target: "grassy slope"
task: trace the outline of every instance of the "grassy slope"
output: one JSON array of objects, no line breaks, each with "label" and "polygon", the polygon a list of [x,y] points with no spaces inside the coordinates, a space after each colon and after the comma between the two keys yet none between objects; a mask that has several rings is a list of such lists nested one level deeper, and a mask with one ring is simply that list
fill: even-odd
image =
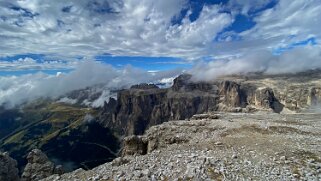
[{"label": "grassy slope", "polygon": [[[113,154],[117,151],[118,147],[117,139],[110,134],[108,129],[102,127],[96,123],[89,123],[84,121],[84,117],[88,114],[95,116],[98,112],[93,109],[73,106],[59,103],[45,102],[24,107],[19,120],[22,126],[17,126],[15,130],[0,139],[1,149],[8,152],[15,158],[16,158],[21,166],[25,164],[26,160],[24,159],[26,155],[31,149],[38,148],[43,149],[47,154],[58,162],[62,164],[67,160],[70,166],[65,167],[77,167],[90,168],[96,165],[95,161],[90,161],[98,159],[95,157],[86,157],[86,155],[81,155],[90,152],[99,152],[95,155],[104,157],[103,155],[107,156],[106,161],[108,161],[114,157]],[[105,149],[101,150],[104,147],[108,147],[110,150]]]}]

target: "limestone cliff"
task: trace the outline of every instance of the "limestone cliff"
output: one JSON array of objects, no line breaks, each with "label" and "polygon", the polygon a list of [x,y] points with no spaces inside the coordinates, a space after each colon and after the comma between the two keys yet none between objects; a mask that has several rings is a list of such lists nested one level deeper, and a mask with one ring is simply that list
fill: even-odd
[{"label": "limestone cliff", "polygon": [[100,115],[100,119],[104,124],[115,132],[120,135],[143,134],[146,129],[152,126],[171,120],[179,120],[188,119],[195,114],[197,114],[214,111],[235,112],[252,112],[258,110],[262,110],[279,113],[283,111],[301,111],[318,104],[321,99],[321,84],[319,81],[321,77],[320,71],[311,71],[309,75],[311,79],[306,80],[307,73],[303,73],[294,75],[253,75],[245,77],[239,76],[222,77],[209,82],[194,82],[192,76],[187,74],[179,76],[175,79],[172,87],[167,89],[160,89],[155,86],[146,84],[134,86],[130,89],[124,90],[118,92],[117,101],[111,98],[109,103],[105,105]]}]

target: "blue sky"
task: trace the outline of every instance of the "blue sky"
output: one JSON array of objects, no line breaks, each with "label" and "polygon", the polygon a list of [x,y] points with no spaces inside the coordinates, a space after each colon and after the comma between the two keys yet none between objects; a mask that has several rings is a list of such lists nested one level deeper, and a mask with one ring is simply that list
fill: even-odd
[{"label": "blue sky", "polygon": [[61,0],[53,1],[28,0],[24,1],[13,1],[5,0],[0,3],[0,41],[4,43],[0,44],[0,76],[11,75],[33,74],[39,71],[50,74],[55,74],[59,72],[71,72],[81,61],[92,60],[109,64],[120,69],[130,65],[134,67],[149,71],[160,71],[176,69],[191,69],[202,61],[209,62],[222,59],[231,59],[255,52],[268,51],[274,56],[278,56],[293,49],[297,49],[301,47],[312,46],[316,49],[320,49],[318,41],[320,36],[319,25],[321,5],[319,0],[298,0],[294,2],[289,0],[261,0],[255,1],[243,0],[166,0],[159,2],[151,0],[134,1],[124,0],[119,1],[115,0],[73,1],[66,2]]},{"label": "blue sky", "polygon": [[122,68],[129,65],[143,69],[149,71],[160,71],[179,68],[184,69],[188,69],[192,67],[192,63],[187,62],[182,59],[178,58],[170,57],[135,57],[119,56],[101,55],[95,57],[95,60],[109,64],[113,65],[115,67]]}]

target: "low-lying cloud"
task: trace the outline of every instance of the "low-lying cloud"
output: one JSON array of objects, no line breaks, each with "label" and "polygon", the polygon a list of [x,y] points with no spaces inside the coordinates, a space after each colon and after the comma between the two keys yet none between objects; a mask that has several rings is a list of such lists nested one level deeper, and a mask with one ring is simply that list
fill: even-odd
[{"label": "low-lying cloud", "polygon": [[269,51],[264,51],[250,52],[247,54],[239,57],[227,59],[214,60],[206,63],[204,62],[197,64],[190,72],[193,76],[194,80],[199,81],[197,80],[209,81],[221,76],[235,74],[244,74],[254,72],[259,72],[267,74],[295,73],[309,70],[321,68],[321,48],[316,45],[307,45],[309,46],[295,48],[291,50],[287,51],[280,55],[274,55]]},{"label": "low-lying cloud", "polygon": [[146,71],[129,66],[122,69],[116,69],[110,65],[94,61],[84,61],[76,66],[75,70],[69,73],[65,73],[58,75],[49,75],[44,73],[40,73],[17,76],[0,77],[0,106],[3,106],[7,108],[11,108],[22,103],[43,97],[56,98],[68,92],[99,84],[105,84],[104,88],[110,89],[112,90],[131,87],[131,85],[146,82],[154,82],[161,79],[176,76],[182,71],[176,70],[163,72],[149,73]]}]

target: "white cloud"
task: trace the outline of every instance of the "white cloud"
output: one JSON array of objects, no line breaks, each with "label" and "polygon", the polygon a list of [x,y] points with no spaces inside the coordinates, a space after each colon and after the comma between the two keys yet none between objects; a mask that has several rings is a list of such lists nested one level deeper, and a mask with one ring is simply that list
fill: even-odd
[{"label": "white cloud", "polygon": [[40,70],[38,71],[45,70],[62,70],[73,69],[76,65],[80,63],[80,61],[62,61],[56,60],[52,61],[46,60],[48,61],[39,61],[35,60],[32,58],[27,57],[25,58],[20,58],[16,60],[10,61],[0,60],[0,71],[12,71],[31,70]]},{"label": "white cloud", "polygon": [[[109,0],[104,0],[86,1],[82,0],[62,1],[25,0],[23,1],[3,1],[0,5],[0,17],[3,17],[0,27],[0,56],[27,53],[58,54],[64,56],[77,56],[82,55],[91,57],[98,54],[107,53],[115,55],[138,56],[152,56],[197,57],[203,56],[203,50],[215,37],[225,27],[232,23],[232,18],[229,14],[220,12],[222,6],[205,6],[202,11],[200,16],[196,21],[192,22],[186,17],[181,25],[172,25],[172,19],[178,16],[182,9],[187,8],[187,0],[164,0],[160,1],[146,0],[125,0],[121,1]],[[15,10],[8,8],[13,7],[21,7],[25,9]],[[66,13],[61,10],[67,8]]]},{"label": "white cloud", "polygon": [[[84,61],[76,66],[75,70],[67,74],[61,74],[60,76],[52,75],[48,75],[43,73],[31,74],[19,76],[0,77],[0,105],[3,105],[7,107],[12,107],[19,104],[42,97],[47,97],[56,98],[70,91],[80,89],[99,84],[103,84],[106,91],[119,89],[123,88],[127,88],[132,85],[145,82],[152,82],[177,75],[181,72],[178,70],[150,74],[145,71],[128,66],[123,69],[116,69],[109,65],[93,61]],[[100,103],[95,101],[95,105]]]},{"label": "white cloud", "polygon": [[232,9],[233,9],[234,13],[240,13],[246,15],[248,15],[249,12],[253,12],[257,11],[257,10],[262,8],[272,2],[278,1],[276,0],[258,0],[252,1],[254,0],[230,0],[228,3],[229,8]]},{"label": "white cloud", "polygon": [[[209,81],[221,76],[233,74],[244,74],[254,72],[260,72],[268,74],[293,73],[315,69],[321,69],[321,50],[320,46],[310,46],[312,45],[302,48],[296,48],[286,52],[280,55],[274,55],[268,51],[262,51],[252,52],[248,54],[238,57],[227,59],[220,59],[211,61],[207,63],[201,63],[196,65],[193,69],[189,71],[193,76],[194,80],[204,80]],[[309,52],[308,54],[305,52]]]},{"label": "white cloud", "polygon": [[[205,55],[216,58],[227,57],[232,57],[249,54],[252,54],[258,51],[267,51],[272,52],[277,49],[281,48],[290,47],[294,44],[304,41],[310,38],[314,38],[318,43],[321,38],[321,34],[320,32],[321,24],[317,22],[321,22],[321,1],[317,0],[279,0],[274,7],[266,10],[257,12],[254,16],[249,16],[256,23],[254,27],[244,32],[238,33],[232,31],[228,32],[225,32],[226,38],[232,35],[239,38],[235,41],[234,41],[229,38],[230,41],[225,41],[215,42],[207,47]],[[251,10],[259,9],[268,3],[267,1],[263,0],[252,2],[246,0],[244,1],[233,0],[226,6],[233,9],[233,15],[236,15],[240,9],[244,8],[247,10],[241,10],[247,13]]]},{"label": "white cloud", "polygon": [[166,33],[166,39],[170,42],[177,45],[177,47],[184,47],[188,50],[193,51],[194,48],[206,46],[208,44],[212,42],[215,37],[214,35],[218,34],[221,31],[226,27],[232,23],[232,18],[230,15],[223,13],[219,13],[220,7],[218,6],[213,6],[209,7],[205,6],[200,14],[198,19],[192,23],[187,15],[183,20],[183,23],[180,25],[171,26],[169,30]]},{"label": "white cloud", "polygon": [[265,48],[285,47],[293,43],[305,40],[312,37],[319,39],[321,38],[320,30],[321,26],[319,22],[321,22],[321,1],[317,0],[280,0],[278,4],[273,8],[267,10],[263,12],[259,16],[254,19],[257,24],[254,28],[242,33],[243,38],[250,41],[263,41]]},{"label": "white cloud", "polygon": [[[155,56],[180,57],[193,60],[202,57],[220,57],[241,54],[259,50],[271,50],[280,47],[285,47],[292,43],[301,41],[311,37],[320,39],[321,5],[320,0],[279,0],[260,0],[256,1],[244,0],[231,0],[225,5],[205,5],[196,21],[190,21],[188,17],[191,12],[187,13],[180,24],[172,24],[172,20],[180,15],[180,11],[189,7],[188,0],[164,0],[160,1],[146,0],[96,0],[92,1],[80,0],[63,1],[59,0],[54,1],[44,0],[19,0],[13,1],[5,0],[0,2],[0,56],[13,55],[24,53],[40,53],[65,59],[72,56],[84,56],[90,58],[101,53],[109,53],[113,55],[134,56]],[[225,28],[231,25],[238,13],[247,15],[257,23],[252,29],[241,33],[229,32],[225,33],[241,37],[237,42],[230,37],[226,37],[227,42],[216,42],[212,40]],[[273,1],[276,2],[276,6],[267,10],[253,14],[249,13],[260,9]],[[20,7],[25,9],[13,9],[8,7]],[[226,13],[231,10],[231,14]]]},{"label": "white cloud", "polygon": [[77,102],[77,100],[76,99],[72,99],[67,97],[64,97],[60,99],[56,102],[62,103],[71,104],[76,104]]}]

